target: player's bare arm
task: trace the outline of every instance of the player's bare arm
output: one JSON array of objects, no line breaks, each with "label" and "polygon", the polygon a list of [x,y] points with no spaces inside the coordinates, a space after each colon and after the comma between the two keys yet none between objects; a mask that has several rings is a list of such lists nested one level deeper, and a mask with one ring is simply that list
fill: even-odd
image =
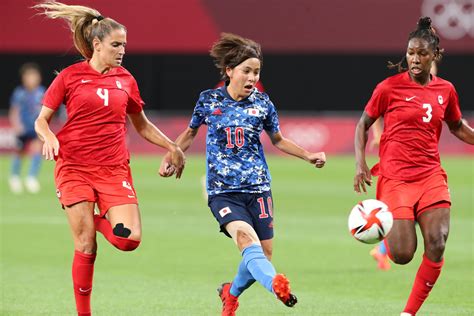
[{"label": "player's bare arm", "polygon": [[465,119],[463,119],[457,122],[447,122],[447,124],[452,134],[453,134],[459,139],[469,144],[474,145],[474,130],[468,123]]},{"label": "player's bare arm", "polygon": [[53,132],[49,129],[49,123],[55,111],[47,107],[42,106],[41,112],[35,122],[35,130],[38,135],[40,140],[44,142],[43,146],[42,153],[46,160],[54,160],[54,157],[58,155],[59,149],[59,144],[58,140]]},{"label": "player's bare arm", "polygon": [[130,120],[139,134],[145,139],[151,143],[152,143],[168,150],[169,154],[169,162],[175,169],[177,179],[181,176],[185,163],[185,157],[183,152],[177,144],[173,142],[157,128],[154,124],[150,122],[146,116],[143,111],[138,113],[128,114]]},{"label": "player's bare arm", "polygon": [[370,186],[372,184],[371,175],[370,171],[367,165],[365,157],[365,150],[368,138],[368,131],[370,127],[377,119],[372,118],[364,111],[356,127],[355,136],[355,145],[356,167],[356,174],[354,178],[354,189],[356,193],[361,193],[361,188],[364,193],[368,192],[367,191],[365,185],[366,184]]},{"label": "player's bare arm", "polygon": [[[198,128],[194,129],[189,127],[179,135],[175,142],[179,147],[184,152],[190,147],[194,140],[194,139],[198,132]],[[160,176],[165,177],[169,177],[173,175],[177,170],[175,170],[170,162],[171,160],[171,153],[169,152],[163,157],[159,172]]]},{"label": "player's bare arm", "polygon": [[307,151],[292,141],[284,137],[280,131],[276,133],[268,133],[273,145],[282,151],[286,153],[300,158],[305,160],[314,165],[318,168],[322,168],[326,161],[326,157],[324,152],[312,153]]}]

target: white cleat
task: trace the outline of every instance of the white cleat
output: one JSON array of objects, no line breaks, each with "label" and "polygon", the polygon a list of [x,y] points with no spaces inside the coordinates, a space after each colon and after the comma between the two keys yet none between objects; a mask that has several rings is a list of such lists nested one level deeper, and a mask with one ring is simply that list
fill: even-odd
[{"label": "white cleat", "polygon": [[25,186],[28,191],[29,192],[35,194],[39,192],[40,190],[40,185],[36,177],[28,176],[25,180]]},{"label": "white cleat", "polygon": [[402,316],[414,316],[412,314],[404,312],[403,312],[399,315]]},{"label": "white cleat", "polygon": [[9,179],[9,186],[12,193],[17,194],[21,194],[23,191],[23,187],[19,176],[11,176]]}]

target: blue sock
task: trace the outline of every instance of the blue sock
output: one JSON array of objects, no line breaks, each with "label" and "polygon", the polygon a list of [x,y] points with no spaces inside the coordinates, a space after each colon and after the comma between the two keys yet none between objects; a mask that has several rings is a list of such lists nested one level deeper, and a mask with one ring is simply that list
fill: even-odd
[{"label": "blue sock", "polygon": [[38,154],[34,154],[32,158],[29,173],[28,175],[33,177],[37,177],[41,164],[41,156],[38,152]]},{"label": "blue sock", "polygon": [[273,293],[272,285],[273,277],[277,274],[273,266],[263,253],[263,248],[259,245],[253,244],[243,250],[242,254],[243,256],[243,261],[253,278],[263,285],[267,290]]},{"label": "blue sock", "polygon": [[252,285],[255,281],[255,280],[252,275],[247,268],[243,259],[240,264],[236,275],[232,283],[232,285],[230,289],[230,293],[234,296],[240,296],[242,293],[244,291]]},{"label": "blue sock", "polygon": [[11,175],[14,176],[18,176],[20,175],[21,163],[21,158],[17,155],[16,154],[13,158],[12,162],[11,171]]},{"label": "blue sock", "polygon": [[384,255],[388,254],[387,253],[385,244],[383,241],[379,243],[379,252]]}]

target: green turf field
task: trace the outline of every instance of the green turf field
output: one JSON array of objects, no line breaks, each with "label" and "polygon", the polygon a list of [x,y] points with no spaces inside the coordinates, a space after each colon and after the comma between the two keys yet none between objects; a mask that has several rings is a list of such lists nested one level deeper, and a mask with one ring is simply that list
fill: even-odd
[{"label": "green turf field", "polygon": [[[286,273],[299,300],[294,309],[288,309],[257,283],[241,296],[238,315],[398,315],[403,308],[422,254],[422,247],[418,249],[415,260],[407,266],[394,266],[388,273],[375,270],[376,264],[368,254],[371,247],[355,241],[347,231],[347,216],[353,205],[365,196],[357,196],[352,189],[354,163],[351,157],[329,157],[325,169],[317,170],[296,158],[268,157],[272,174],[275,212],[275,237],[273,262],[279,272]],[[160,158],[134,156],[132,166],[143,219],[143,240],[139,249],[131,253],[123,253],[110,246],[100,234],[95,273],[92,306],[95,315],[220,315],[221,304],[216,289],[221,282],[232,280],[241,256],[231,241],[218,232],[217,224],[202,197],[200,179],[205,169],[204,158],[190,156],[182,180],[160,178],[156,173]],[[45,163],[41,174],[42,192],[38,195],[11,196],[6,183],[9,166],[7,156],[0,159],[1,226],[0,315],[75,315],[71,278],[73,247],[65,216],[58,205],[53,184],[53,163]],[[439,281],[418,315],[474,315],[474,213],[474,163],[472,157],[443,159],[443,163],[448,173],[453,202],[452,224],[446,252],[446,263]],[[375,197],[373,188],[367,197]]]}]

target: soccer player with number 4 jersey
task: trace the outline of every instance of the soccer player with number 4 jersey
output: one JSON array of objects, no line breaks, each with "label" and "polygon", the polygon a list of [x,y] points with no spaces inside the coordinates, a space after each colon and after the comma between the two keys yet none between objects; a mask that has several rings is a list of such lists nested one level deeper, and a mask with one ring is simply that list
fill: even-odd
[{"label": "soccer player with number 4 jersey", "polygon": [[[444,252],[449,230],[451,201],[447,181],[447,176],[440,163],[438,146],[443,120],[447,124],[451,132],[459,139],[469,144],[474,144],[474,131],[462,117],[456,91],[451,83],[436,76],[430,74],[432,63],[440,59],[442,51],[439,47],[439,39],[431,25],[431,20],[428,16],[419,19],[417,29],[409,34],[406,58],[408,69],[403,69],[402,62],[392,66],[398,66],[400,73],[388,78],[377,85],[356,128],[355,139],[356,173],[354,180],[354,190],[359,193],[366,192],[365,184],[372,185],[371,174],[378,175],[376,198],[387,204],[394,217],[394,223],[391,231],[385,240],[388,255],[396,264],[408,264],[412,259],[416,249],[417,241],[415,222],[419,224],[424,240],[424,254],[406,305],[401,315],[415,315],[418,311],[438,279],[444,263]],[[382,115],[384,120],[384,128],[379,147],[380,163],[369,170],[365,157],[365,149],[369,127]]]},{"label": "soccer player with number 4 jersey", "polygon": [[[238,305],[238,297],[256,281],[262,285],[286,305],[292,308],[297,302],[296,297],[291,291],[288,279],[282,274],[277,274],[271,262],[273,230],[273,202],[270,187],[271,179],[260,139],[261,131],[266,131],[275,147],[284,152],[305,160],[319,168],[324,166],[326,159],[324,152],[310,153],[282,135],[275,107],[267,95],[257,90],[256,85],[259,80],[262,61],[260,45],[251,40],[236,35],[224,33],[211,49],[211,54],[226,83],[223,87],[202,92],[197,102],[189,127],[175,141],[184,151],[190,147],[201,125],[207,125],[207,180],[208,204],[223,233],[232,238],[241,252],[242,258],[232,283],[224,283],[218,290],[223,306],[221,315],[234,315]],[[175,171],[170,164],[170,156],[166,155],[163,159],[159,174],[170,177]]]},{"label": "soccer player with number 4 jersey", "polygon": [[[60,18],[67,21],[74,35],[74,44],[85,60],[72,65],[60,72],[46,92],[42,109],[35,123],[37,133],[43,142],[43,154],[47,160],[56,159],[55,178],[58,198],[66,212],[73,237],[75,250],[72,268],[73,285],[77,311],[80,316],[91,315],[90,300],[95,259],[97,250],[96,231],[100,231],[110,243],[122,251],[132,251],[139,246],[141,238],[141,223],[137,197],[134,188],[129,163],[129,155],[125,142],[127,116],[140,135],[150,142],[170,151],[170,164],[175,168],[178,179],[184,167],[184,155],[180,148],[166,137],[159,129],[148,120],[143,111],[143,103],[135,79],[121,64],[124,56],[127,40],[125,27],[109,17],[104,17],[96,10],[81,6],[71,6],[49,0],[34,7],[43,10],[46,16],[53,19]],[[63,102],[69,118],[56,136],[49,128],[49,120]],[[126,291],[127,280],[121,277],[117,289]],[[101,213],[94,215],[95,204]]]}]

